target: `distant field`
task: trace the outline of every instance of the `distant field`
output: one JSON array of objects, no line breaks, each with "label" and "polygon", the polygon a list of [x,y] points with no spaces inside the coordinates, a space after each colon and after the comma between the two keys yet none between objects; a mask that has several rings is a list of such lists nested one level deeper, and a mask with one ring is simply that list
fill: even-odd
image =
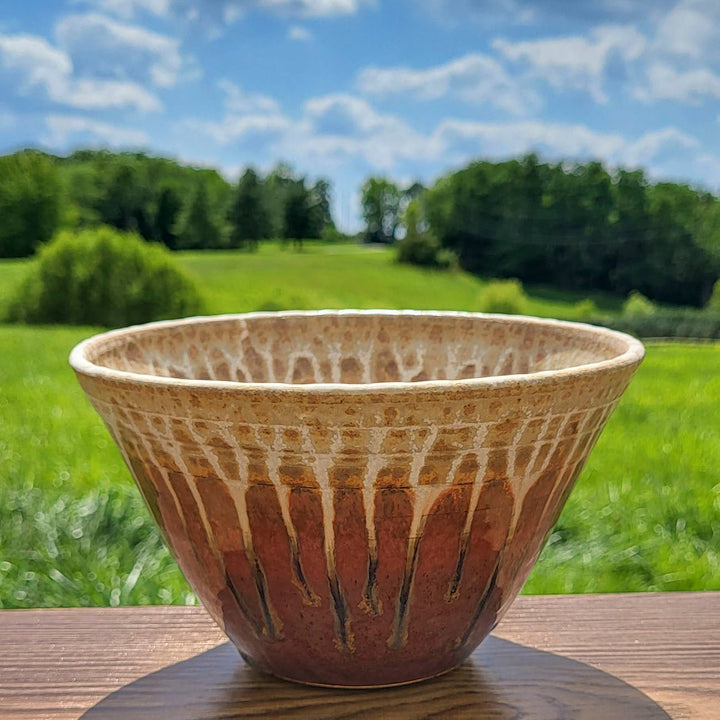
[{"label": "distant field", "polygon": [[[261,309],[363,308],[477,310],[478,295],[485,282],[464,272],[439,272],[395,263],[393,249],[349,244],[306,243],[302,252],[281,248],[277,242],[262,243],[258,252],[218,251],[182,252],[174,254],[179,263],[201,288],[209,313],[243,312]],[[573,318],[577,316],[576,304],[586,296],[542,288],[527,289],[530,300],[526,313],[542,316]],[[13,290],[28,265],[28,261],[0,261],[0,317]],[[622,300],[601,294],[591,296],[600,309],[612,311],[619,308]]]},{"label": "distant field", "polygon": [[[160,539],[102,423],[87,404],[66,362],[69,349],[93,329],[0,327],[0,607],[20,607],[194,602],[193,596]],[[646,360],[599,443],[525,591],[534,593],[567,592],[720,589],[720,346],[650,346]],[[230,262],[220,254],[198,259],[189,255],[183,260],[210,283]],[[212,290],[219,309],[233,295],[233,286],[218,279]],[[319,268],[310,285],[324,277],[325,256],[307,253]],[[338,303],[363,296],[349,287]],[[238,293],[252,272],[239,270]],[[258,262],[261,256],[240,256],[238,264]],[[424,306],[436,306],[433,289]],[[288,291],[278,282],[279,294]]]}]

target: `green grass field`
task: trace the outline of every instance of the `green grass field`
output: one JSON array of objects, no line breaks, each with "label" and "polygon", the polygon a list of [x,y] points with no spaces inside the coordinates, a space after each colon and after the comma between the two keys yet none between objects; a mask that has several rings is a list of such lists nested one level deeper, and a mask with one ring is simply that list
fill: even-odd
[{"label": "green grass field", "polygon": [[[261,244],[258,252],[217,251],[183,252],[174,254],[180,265],[199,285],[209,314],[255,310],[345,308],[361,308],[478,310],[478,298],[485,281],[464,272],[439,272],[395,263],[393,249],[347,244],[306,243],[302,253],[282,248],[275,241]],[[572,319],[577,317],[577,303],[587,296],[544,288],[529,288],[527,314]],[[31,261],[2,261],[0,265],[0,318],[23,274]],[[600,310],[614,311],[619,309],[622,300],[600,293],[590,295]]]},{"label": "green grass field", "polygon": [[[102,423],[86,401],[66,361],[72,345],[96,331],[90,328],[42,328],[0,326],[0,561],[0,607],[21,607],[195,602],[193,596],[160,539]],[[720,589],[720,345],[654,345],[602,437],[524,591],[533,593],[664,590]],[[461,274],[440,274],[392,266],[389,254],[343,246],[333,249],[314,247],[299,255],[270,248],[255,255],[236,253],[184,254],[180,260],[205,288],[209,312],[252,309],[273,303],[279,307],[357,306],[471,309],[481,282]],[[535,301],[532,313],[564,315],[576,299],[555,298]],[[21,263],[0,263],[0,303],[7,294],[7,278],[19,278]]]}]

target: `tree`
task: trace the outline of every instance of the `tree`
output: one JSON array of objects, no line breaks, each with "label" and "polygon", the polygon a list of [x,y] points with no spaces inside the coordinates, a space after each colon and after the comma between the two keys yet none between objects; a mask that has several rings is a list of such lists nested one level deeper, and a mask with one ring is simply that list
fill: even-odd
[{"label": "tree", "polygon": [[654,300],[683,304],[702,306],[707,302],[720,272],[720,259],[705,247],[698,234],[698,228],[704,211],[700,193],[687,186],[668,183],[660,183],[650,187],[648,192],[650,217],[645,265],[646,271],[636,289]]},{"label": "tree", "polygon": [[335,226],[332,216],[330,205],[331,205],[331,193],[329,180],[320,178],[310,190],[309,204],[310,206],[310,236],[314,238],[318,238],[322,237],[325,230],[334,230]]},{"label": "tree", "polygon": [[230,227],[229,236],[230,246],[240,248],[245,247],[256,248],[258,240],[270,237],[272,227],[267,205],[264,186],[254,169],[248,168],[240,179],[235,189],[228,211],[227,217]]},{"label": "tree", "polygon": [[292,169],[287,164],[278,163],[265,179],[266,196],[272,224],[271,236],[283,239],[287,238],[285,224],[285,209],[286,199],[292,185],[296,179]]},{"label": "tree", "polygon": [[400,222],[401,202],[402,194],[397,185],[384,178],[369,178],[364,184],[361,191],[361,201],[363,217],[366,224],[365,238],[367,242],[391,243],[395,241],[397,229]]},{"label": "tree", "polygon": [[615,206],[612,223],[612,235],[614,239],[614,248],[613,265],[610,269],[610,285],[612,290],[622,295],[627,295],[642,284],[641,279],[649,270],[646,266],[648,251],[648,233],[650,222],[650,212],[648,202],[648,184],[642,171],[631,171],[620,169],[616,175],[614,184]]},{"label": "tree", "polygon": [[303,179],[294,180],[286,187],[283,214],[284,223],[283,238],[295,240],[298,245],[302,246],[302,240],[310,237],[311,223],[311,211],[308,192],[305,186],[305,180]]},{"label": "tree", "polygon": [[195,191],[189,204],[183,210],[178,221],[177,234],[178,241],[176,246],[180,249],[204,249],[222,247],[222,236],[220,228],[211,210],[208,197],[208,193],[205,183],[198,179],[196,184]]},{"label": "tree", "polygon": [[598,161],[577,165],[540,163],[533,154],[524,158],[500,163],[476,162],[461,170],[439,179],[421,198],[428,224],[443,247],[455,250],[463,267],[471,272],[578,290],[602,289],[626,294],[634,288],[653,300],[701,306],[706,302],[720,273],[720,200],[708,193],[674,183],[647,184],[641,172],[619,171],[611,175]]},{"label": "tree", "polygon": [[281,163],[277,165],[267,177],[265,184],[267,201],[273,224],[273,234],[284,240],[291,239],[301,244],[302,240],[321,237],[325,228],[334,228],[330,207],[330,184],[326,179],[319,179],[313,186],[309,187],[307,177],[295,174],[289,166]]},{"label": "tree", "polygon": [[105,171],[100,177],[103,189],[99,199],[98,210],[102,222],[122,230],[136,232],[146,239],[152,239],[153,235],[150,206],[152,194],[147,175],[146,165],[140,157],[128,154],[105,157]]},{"label": "tree", "polygon": [[178,218],[182,207],[182,202],[179,194],[172,186],[165,186],[160,191],[154,218],[154,239],[162,243],[171,249],[176,249],[178,240],[176,231]]},{"label": "tree", "polygon": [[0,257],[23,257],[31,255],[38,246],[50,240],[58,228],[61,219],[62,187],[54,162],[50,157],[36,151],[23,151],[0,159]]}]

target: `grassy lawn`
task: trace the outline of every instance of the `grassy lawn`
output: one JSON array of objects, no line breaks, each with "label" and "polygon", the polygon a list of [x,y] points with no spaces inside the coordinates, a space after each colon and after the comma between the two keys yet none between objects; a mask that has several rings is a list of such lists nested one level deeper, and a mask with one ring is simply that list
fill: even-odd
[{"label": "grassy lawn", "polygon": [[648,345],[647,356],[596,447],[525,589],[527,593],[601,592],[643,590],[683,590],[720,589],[720,373],[720,345],[673,345]]},{"label": "grassy lawn", "polygon": [[[94,329],[0,327],[0,428],[0,607],[19,607],[193,602],[193,597],[162,543],[102,423],[87,404],[66,362],[70,348]],[[720,346],[651,345],[647,358],[600,441],[525,591],[534,593],[561,592],[720,589],[720,383]]]},{"label": "grassy lawn", "polygon": [[[478,295],[486,282],[465,272],[439,272],[395,263],[393,249],[347,244],[306,243],[302,252],[281,248],[277,242],[266,242],[254,253],[231,251],[178,252],[174,255],[185,271],[196,280],[202,291],[208,313],[245,312],[255,310],[345,308],[392,308],[478,310]],[[576,304],[587,295],[530,287],[527,314],[550,317],[577,318]],[[28,266],[30,261],[1,261],[0,266],[0,318],[14,289]],[[590,295],[600,309],[611,311],[619,309],[621,300],[599,293]]]}]

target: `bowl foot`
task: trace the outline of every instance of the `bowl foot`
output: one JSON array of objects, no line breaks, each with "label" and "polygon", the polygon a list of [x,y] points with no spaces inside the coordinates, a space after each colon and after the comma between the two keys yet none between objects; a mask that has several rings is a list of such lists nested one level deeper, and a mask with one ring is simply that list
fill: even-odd
[{"label": "bowl foot", "polygon": [[432,680],[445,675],[456,669],[459,665],[453,666],[431,675],[390,683],[380,684],[326,683],[285,676],[269,671],[259,670],[254,664],[249,663],[254,669],[281,680],[300,685],[340,690],[372,690],[394,688],[412,685]]}]

